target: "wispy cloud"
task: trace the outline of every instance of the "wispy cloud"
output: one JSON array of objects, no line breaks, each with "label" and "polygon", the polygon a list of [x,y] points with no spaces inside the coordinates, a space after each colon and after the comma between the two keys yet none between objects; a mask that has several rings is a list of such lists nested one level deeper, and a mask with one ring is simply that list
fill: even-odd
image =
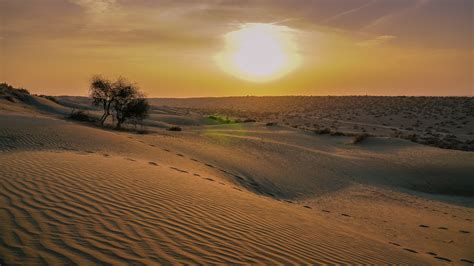
[{"label": "wispy cloud", "polygon": [[85,12],[95,15],[104,13],[114,8],[116,4],[116,0],[71,0],[69,1],[85,9]]},{"label": "wispy cloud", "polygon": [[355,7],[357,8],[352,8],[348,10],[346,10],[340,13],[338,13],[322,21],[322,23],[327,23],[340,18],[349,14],[354,13],[358,11],[368,7],[372,5],[377,2],[372,0],[362,5]]},{"label": "wispy cloud", "polygon": [[380,45],[384,43],[386,43],[396,38],[396,36],[390,35],[380,35],[382,36],[374,37],[376,38],[366,40],[356,43],[358,46],[367,47],[372,47]]}]

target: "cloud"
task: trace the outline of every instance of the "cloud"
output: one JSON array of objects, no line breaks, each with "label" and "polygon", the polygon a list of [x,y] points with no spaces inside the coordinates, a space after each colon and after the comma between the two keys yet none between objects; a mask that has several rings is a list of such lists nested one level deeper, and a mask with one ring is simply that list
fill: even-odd
[{"label": "cloud", "polygon": [[396,38],[396,36],[390,35],[382,35],[375,38],[366,40],[356,43],[356,45],[363,47],[371,47],[378,46],[382,44],[390,41]]},{"label": "cloud", "polygon": [[101,14],[107,12],[115,7],[116,3],[116,0],[71,0],[69,1],[85,9],[86,13],[92,14],[95,15]]}]

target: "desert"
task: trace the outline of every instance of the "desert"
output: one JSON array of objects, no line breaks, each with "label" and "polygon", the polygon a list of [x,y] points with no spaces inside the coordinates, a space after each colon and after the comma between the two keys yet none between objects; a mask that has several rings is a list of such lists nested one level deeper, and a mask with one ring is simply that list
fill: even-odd
[{"label": "desert", "polygon": [[0,0],[0,266],[30,265],[474,265],[474,31],[473,0],[29,0]]},{"label": "desert", "polygon": [[[133,127],[120,131],[98,127],[93,123],[74,120],[67,118],[72,109],[84,106],[90,117],[100,113],[86,98],[54,97],[49,99],[17,92],[13,89],[3,89],[1,103],[1,193],[2,203],[1,248],[2,260],[7,264],[119,264],[124,262],[136,264],[199,263],[301,264],[311,263],[414,264],[471,263],[473,241],[473,152],[429,146],[392,136],[369,136],[354,144],[354,136],[326,134],[286,125],[284,119],[246,109],[244,98],[240,116],[237,108],[228,109],[234,116],[224,113],[220,107],[195,99],[201,106],[191,105],[185,100],[165,103],[159,99],[153,100],[151,115],[138,130]],[[455,99],[472,106],[472,98]],[[459,105],[453,105],[453,115],[464,115],[455,113]],[[169,131],[172,126],[179,127],[182,131]],[[203,113],[213,111],[211,119]],[[459,130],[461,137],[470,133]],[[273,125],[263,118],[270,116]],[[351,97],[351,101],[368,99]],[[467,114],[468,124],[474,118]],[[339,101],[350,100],[342,96]],[[228,118],[216,119],[218,115]]]}]

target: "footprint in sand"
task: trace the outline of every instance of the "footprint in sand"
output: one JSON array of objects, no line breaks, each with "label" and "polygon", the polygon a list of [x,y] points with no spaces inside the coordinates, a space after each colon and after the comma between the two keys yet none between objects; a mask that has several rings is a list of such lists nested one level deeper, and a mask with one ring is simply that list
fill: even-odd
[{"label": "footprint in sand", "polygon": [[257,183],[253,182],[249,182],[250,185],[256,188],[260,188],[260,185]]},{"label": "footprint in sand", "polygon": [[304,205],[303,207],[305,208],[312,209],[310,206]]},{"label": "footprint in sand", "polygon": [[425,228],[429,228],[429,226],[428,225],[420,224],[419,227]]},{"label": "footprint in sand", "polygon": [[437,256],[437,254],[433,252],[428,252],[426,253],[433,256]]},{"label": "footprint in sand", "polygon": [[137,161],[131,158],[125,158],[126,160],[133,161]]},{"label": "footprint in sand", "polygon": [[407,248],[403,248],[403,250],[413,253],[419,253],[415,250]]},{"label": "footprint in sand", "polygon": [[220,171],[227,174],[231,174],[227,171],[222,169],[217,169]]},{"label": "footprint in sand", "polygon": [[332,212],[328,210],[324,210],[323,208],[322,212],[330,213]]},{"label": "footprint in sand", "polygon": [[209,181],[215,182],[215,180],[211,178],[203,178]]},{"label": "footprint in sand", "polygon": [[104,157],[109,157],[111,155],[107,154],[103,154]]},{"label": "footprint in sand", "polygon": [[396,246],[402,246],[400,244],[393,242],[389,242],[389,244]]},{"label": "footprint in sand", "polygon": [[147,163],[151,164],[150,165],[158,166],[158,164],[154,162],[151,161]]},{"label": "footprint in sand", "polygon": [[231,187],[234,189],[239,191],[243,191],[241,189],[236,187]]},{"label": "footprint in sand", "polygon": [[172,152],[168,149],[162,149],[167,152]]},{"label": "footprint in sand", "polygon": [[92,151],[87,150],[87,151],[84,152],[89,153],[91,154],[96,152]]},{"label": "footprint in sand", "polygon": [[340,215],[347,217],[352,217],[350,215],[343,213]]},{"label": "footprint in sand", "polygon": [[153,144],[149,144],[150,145],[148,146],[155,147],[157,146]]},{"label": "footprint in sand", "polygon": [[192,175],[200,177],[202,175],[200,175],[196,173],[195,173]]},{"label": "footprint in sand", "polygon": [[438,229],[443,230],[448,230],[448,228],[446,227],[438,227]]},{"label": "footprint in sand", "polygon": [[185,157],[183,156],[185,155],[177,153],[176,155],[181,157]]},{"label": "footprint in sand", "polygon": [[474,262],[470,260],[462,258],[462,259],[459,260],[462,262],[466,262],[467,263],[474,264]]},{"label": "footprint in sand", "polygon": [[238,178],[239,180],[243,180],[245,179],[237,175],[234,175],[234,177]]},{"label": "footprint in sand", "polygon": [[451,262],[452,260],[448,258],[437,256],[433,257],[439,260],[448,261],[446,262]]},{"label": "footprint in sand", "polygon": [[199,160],[193,158],[189,159],[196,162],[199,162]]},{"label": "footprint in sand", "polygon": [[212,168],[215,168],[213,165],[209,164],[206,163],[205,165]]},{"label": "footprint in sand", "polygon": [[471,232],[464,230],[459,230],[460,233],[468,234]]},{"label": "footprint in sand", "polygon": [[221,182],[218,183],[221,185],[225,185],[225,183]]},{"label": "footprint in sand", "polygon": [[169,168],[183,173],[189,173],[189,172],[175,167],[171,167]]}]

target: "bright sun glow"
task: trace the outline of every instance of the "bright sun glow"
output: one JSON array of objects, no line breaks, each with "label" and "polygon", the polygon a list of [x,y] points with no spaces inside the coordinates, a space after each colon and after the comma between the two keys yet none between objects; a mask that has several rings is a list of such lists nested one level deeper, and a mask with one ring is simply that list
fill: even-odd
[{"label": "bright sun glow", "polygon": [[222,52],[216,55],[216,60],[219,66],[225,71],[239,78],[251,81],[262,82],[273,80],[283,76],[295,68],[300,62],[300,57],[295,43],[292,29],[288,27],[270,24],[256,23],[243,24],[239,30],[227,33],[225,36],[226,47]]}]

